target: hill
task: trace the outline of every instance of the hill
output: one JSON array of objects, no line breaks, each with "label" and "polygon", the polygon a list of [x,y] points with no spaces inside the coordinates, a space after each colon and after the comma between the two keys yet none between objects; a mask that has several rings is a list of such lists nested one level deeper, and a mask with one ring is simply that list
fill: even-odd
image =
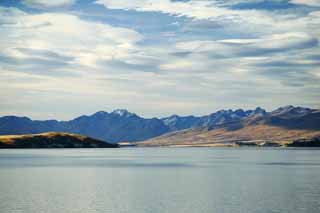
[{"label": "hill", "polygon": [[274,143],[282,145],[291,143],[302,139],[309,140],[320,137],[320,111],[289,106],[287,107],[280,108],[270,113],[263,115],[254,115],[238,121],[224,123],[217,125],[212,125],[206,128],[196,128],[179,131],[174,132],[139,143],[140,146],[229,146],[236,145],[241,143],[246,144],[248,143],[257,144],[268,142]]},{"label": "hill", "polygon": [[84,136],[75,134],[63,133],[51,132],[49,133],[38,134],[22,135],[10,135],[0,136],[0,148],[115,148],[119,145],[109,143]]},{"label": "hill", "polygon": [[220,128],[212,130],[204,129],[197,129],[185,130],[168,134],[158,137],[142,142],[138,143],[139,146],[206,146],[227,146],[236,144],[238,142],[273,142],[281,144],[287,144],[299,139],[304,138],[308,139],[320,136],[320,131],[306,130],[289,130],[281,127],[266,125],[253,125],[251,126],[247,126],[237,130],[229,130],[225,128]]}]

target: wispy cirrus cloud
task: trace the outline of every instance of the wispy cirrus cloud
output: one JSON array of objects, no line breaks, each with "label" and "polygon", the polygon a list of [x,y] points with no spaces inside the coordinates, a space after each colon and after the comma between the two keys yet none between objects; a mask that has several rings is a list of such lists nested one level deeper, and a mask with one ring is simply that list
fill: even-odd
[{"label": "wispy cirrus cloud", "polygon": [[152,0],[133,1],[125,0],[97,0],[96,3],[104,6],[110,9],[115,9],[134,10],[142,12],[159,12],[177,16],[184,16],[196,19],[224,19],[232,21],[236,21],[240,19],[244,19],[251,22],[256,22],[261,20],[256,17],[265,18],[264,22],[273,20],[271,16],[269,16],[263,12],[258,12],[254,10],[243,11],[239,10],[234,10],[219,6],[220,5],[218,1],[210,1],[206,0],[194,1],[195,0],[187,1],[181,1],[159,0],[160,1]]},{"label": "wispy cirrus cloud", "polygon": [[[113,27],[106,24],[90,22],[82,20],[76,16],[67,14],[55,13],[29,14],[17,9],[9,8],[0,8],[2,21],[0,31],[1,35],[1,53],[3,57],[15,59],[18,61],[34,59],[39,61],[44,60],[60,63],[64,63],[70,65],[94,66],[96,60],[101,59],[120,58],[128,55],[134,44],[142,38],[140,34],[130,29]],[[7,64],[11,61],[7,59]],[[35,65],[34,69],[38,69]]]},{"label": "wispy cirrus cloud", "polygon": [[[188,27],[184,28],[185,24],[180,27],[190,32],[196,31],[202,25],[201,31],[206,30],[213,34],[217,32],[227,37],[228,33],[242,34],[246,33],[248,38],[249,34],[253,37],[264,36],[267,34],[276,34],[292,32],[316,33],[320,33],[318,10],[315,8],[312,9],[303,7],[299,8],[289,9],[295,4],[288,2],[273,2],[282,6],[275,7],[266,3],[266,1],[242,1],[244,0],[234,1],[204,0],[197,1],[193,0],[188,1],[152,0],[135,1],[121,0],[97,0],[96,3],[104,6],[109,9],[133,10],[139,12],[151,12],[167,14],[172,16],[189,18],[192,20],[186,23]],[[243,4],[253,4],[257,5],[252,8],[237,8],[236,5]],[[221,27],[221,31],[212,31],[212,29],[217,29]],[[198,26],[193,24],[198,22]],[[309,2],[303,1],[300,2]]]},{"label": "wispy cirrus cloud", "polygon": [[26,6],[34,8],[46,9],[55,8],[66,7],[71,5],[75,3],[77,1],[75,0],[56,0],[52,1],[44,0],[22,0],[22,1]]},{"label": "wispy cirrus cloud", "polygon": [[244,57],[252,56],[250,57],[263,56],[278,53],[284,53],[287,51],[296,51],[300,49],[307,49],[312,48],[318,45],[318,39],[307,34],[299,32],[289,32],[291,33],[276,34],[265,36],[255,39],[236,39],[214,40],[204,40],[181,42],[177,43],[177,47],[180,52],[199,53],[203,53],[208,54],[211,52],[214,57],[221,58]]},{"label": "wispy cirrus cloud", "polygon": [[[118,0],[97,0],[96,3],[104,6],[110,9],[114,9],[133,10],[143,12],[158,12],[172,15],[189,17],[195,19],[201,19],[227,21],[234,23],[247,22],[251,24],[271,24],[275,25],[278,21],[287,21],[300,15],[296,12],[286,13],[276,13],[277,7],[273,7],[271,3],[282,5],[285,8],[289,8],[288,3],[282,2],[283,3],[270,1],[270,5],[265,3],[267,1],[245,1],[241,0],[237,1],[202,0],[179,1],[161,0],[144,0],[140,1]],[[254,4],[258,6],[254,7],[247,7],[238,8],[235,6],[240,4]],[[311,4],[312,1],[317,2],[314,0],[307,1],[297,0],[293,3],[303,2]],[[266,10],[259,10],[264,8]]]},{"label": "wispy cirrus cloud", "polygon": [[320,7],[320,1],[318,0],[292,0],[289,2],[296,4],[300,4],[304,5],[315,6]]}]

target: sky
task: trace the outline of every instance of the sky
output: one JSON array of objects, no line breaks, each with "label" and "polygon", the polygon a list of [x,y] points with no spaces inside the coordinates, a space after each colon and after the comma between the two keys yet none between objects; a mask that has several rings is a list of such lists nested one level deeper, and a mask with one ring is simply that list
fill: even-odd
[{"label": "sky", "polygon": [[53,1],[41,0],[0,0],[0,115],[11,115],[28,116],[34,119],[70,119],[83,114],[91,114],[97,111],[111,111],[115,109],[126,109],[145,117],[161,117],[173,114],[186,115],[205,115],[221,109],[251,109],[258,106],[271,110],[284,105],[296,105],[320,109],[320,0],[57,0]]}]

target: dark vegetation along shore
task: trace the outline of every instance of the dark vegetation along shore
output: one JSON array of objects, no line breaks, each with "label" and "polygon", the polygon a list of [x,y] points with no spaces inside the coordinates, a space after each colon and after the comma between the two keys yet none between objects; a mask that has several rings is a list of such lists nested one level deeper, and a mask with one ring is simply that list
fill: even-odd
[{"label": "dark vegetation along shore", "polygon": [[119,146],[116,144],[112,144],[102,141],[90,138],[85,136],[75,134],[52,132],[40,134],[20,135],[10,135],[0,136],[0,148],[41,148],[116,148]]},{"label": "dark vegetation along shore", "polygon": [[[277,142],[269,141],[265,141],[261,140],[255,141],[231,141],[212,143],[177,143],[168,145],[168,144],[155,144],[147,142],[145,144],[144,142],[136,144],[130,145],[132,146],[147,147],[160,147],[158,146],[167,147],[220,147],[320,147],[320,137],[316,137],[314,138],[304,139],[300,139],[294,140],[290,142],[286,142],[276,141]],[[120,146],[122,146],[122,143],[120,143]],[[128,146],[126,143],[124,146]]]},{"label": "dark vegetation along shore", "polygon": [[320,147],[320,137],[313,137],[315,138],[303,139],[298,139],[291,142],[283,143],[279,142],[265,141],[260,141],[254,142],[256,141],[240,142],[235,142],[234,145],[237,146],[246,146],[269,147]]},{"label": "dark vegetation along shore", "polygon": [[116,148],[120,147],[137,146],[142,147],[147,146],[159,146],[182,147],[320,147],[320,137],[316,137],[307,139],[300,139],[285,143],[268,141],[259,140],[253,141],[229,141],[217,143],[213,143],[175,144],[168,145],[158,144],[159,145],[140,143],[133,144],[131,143],[127,143],[113,144],[98,140],[94,139],[84,136],[75,134],[54,132],[47,133],[38,134],[20,135],[10,135],[0,136],[0,149],[21,148]]},{"label": "dark vegetation along shore", "polygon": [[320,147],[320,137],[316,137],[318,138],[306,139],[300,139],[296,140],[291,143],[287,144],[288,147]]}]

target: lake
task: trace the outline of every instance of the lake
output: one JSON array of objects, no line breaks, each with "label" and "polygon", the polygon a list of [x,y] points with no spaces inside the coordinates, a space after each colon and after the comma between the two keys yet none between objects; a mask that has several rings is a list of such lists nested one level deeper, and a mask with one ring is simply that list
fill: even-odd
[{"label": "lake", "polygon": [[74,213],[92,213],[96,212],[125,213],[213,213],[261,213],[280,212],[315,213],[320,212],[320,150],[312,149],[256,148],[122,148],[120,149],[58,149],[0,150],[0,211],[4,213],[55,213],[59,212]]}]

